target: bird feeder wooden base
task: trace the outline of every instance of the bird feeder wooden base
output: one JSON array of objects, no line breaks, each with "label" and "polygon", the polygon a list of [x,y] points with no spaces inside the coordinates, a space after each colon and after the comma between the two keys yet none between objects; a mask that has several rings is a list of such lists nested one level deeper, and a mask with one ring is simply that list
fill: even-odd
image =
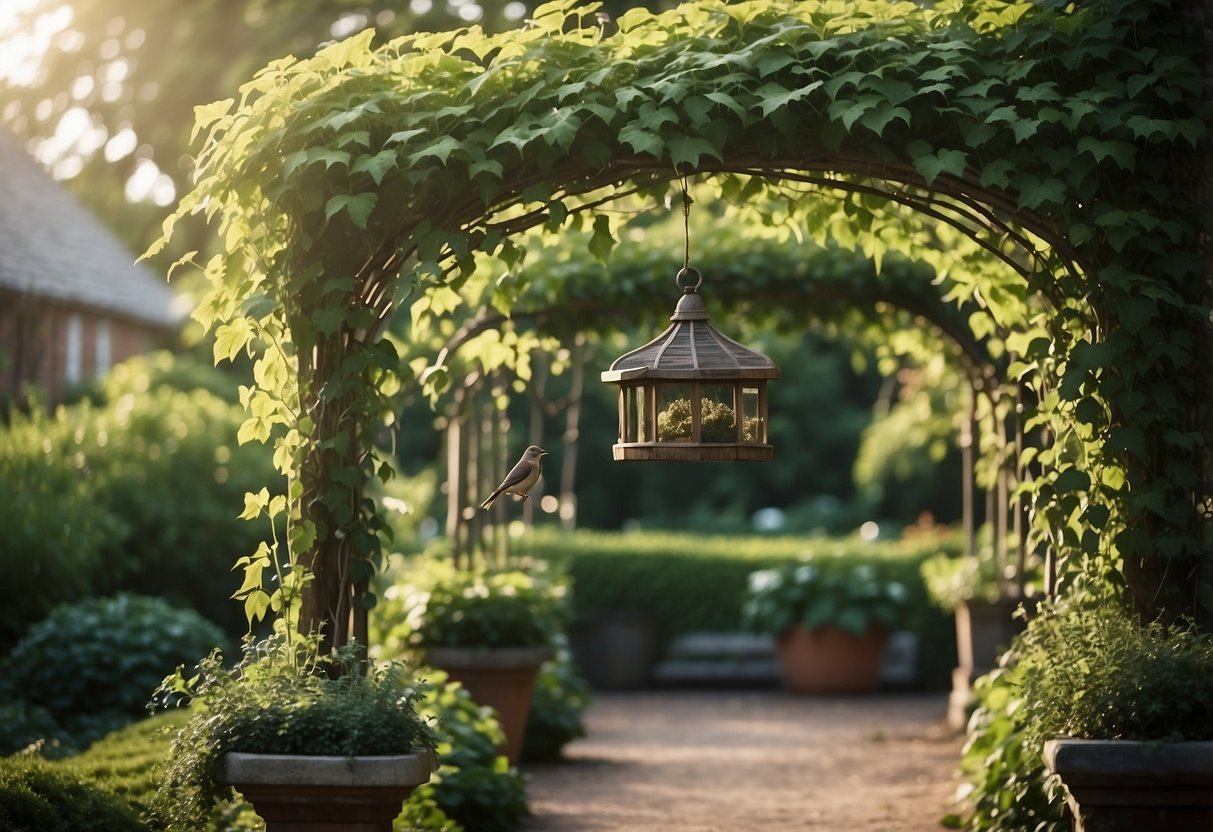
[{"label": "bird feeder wooden base", "polygon": [[769,444],[710,444],[638,443],[620,443],[613,446],[613,461],[664,461],[683,462],[706,461],[745,461],[768,462],[773,460],[774,447]]}]

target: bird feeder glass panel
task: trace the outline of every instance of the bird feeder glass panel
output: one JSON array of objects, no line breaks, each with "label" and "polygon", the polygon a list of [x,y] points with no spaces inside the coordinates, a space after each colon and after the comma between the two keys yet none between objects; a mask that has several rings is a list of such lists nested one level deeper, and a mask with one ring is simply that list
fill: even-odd
[{"label": "bird feeder glass panel", "polygon": [[666,384],[657,388],[657,442],[693,442],[692,386],[688,384]]},{"label": "bird feeder glass panel", "polygon": [[645,441],[652,433],[650,426],[652,422],[646,386],[633,384],[621,387],[620,397],[620,442],[635,443]]},{"label": "bird feeder glass panel", "polygon": [[740,389],[740,396],[739,409],[742,414],[742,441],[757,444],[767,444],[765,387],[742,385]]},{"label": "bird feeder glass panel", "polygon": [[[743,460],[770,461],[774,449],[768,444],[766,382],[780,375],[771,359],[723,335],[711,325],[698,288],[698,271],[686,269],[679,273],[679,285],[684,292],[671,319],[672,325],[654,341],[617,359],[602,375],[603,381],[619,385],[619,441],[612,450],[615,460]],[[691,286],[683,285],[682,278],[689,271],[697,281]]]}]

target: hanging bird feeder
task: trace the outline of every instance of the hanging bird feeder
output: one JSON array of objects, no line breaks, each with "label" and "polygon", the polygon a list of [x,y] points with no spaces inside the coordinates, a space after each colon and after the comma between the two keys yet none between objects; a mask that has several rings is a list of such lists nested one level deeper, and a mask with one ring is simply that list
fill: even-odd
[{"label": "hanging bird feeder", "polygon": [[675,278],[683,293],[671,318],[671,326],[653,341],[616,359],[600,378],[619,387],[618,407],[619,439],[612,449],[615,461],[771,461],[774,447],[768,441],[767,382],[781,375],[771,358],[724,335],[712,325],[703,299],[698,290],[703,280],[697,269],[684,265]]}]

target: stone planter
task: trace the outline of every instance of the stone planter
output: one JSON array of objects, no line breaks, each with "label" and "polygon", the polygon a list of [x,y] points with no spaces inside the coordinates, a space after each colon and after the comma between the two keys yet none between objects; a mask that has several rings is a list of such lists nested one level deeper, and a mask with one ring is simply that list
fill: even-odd
[{"label": "stone planter", "polygon": [[977,601],[962,601],[955,610],[958,666],[970,670],[973,677],[983,675],[997,667],[999,657],[1010,645],[1014,637],[1023,630],[1026,622],[1013,616],[1020,602],[1018,598],[1004,598],[993,602]]},{"label": "stone planter", "polygon": [[416,787],[428,782],[435,765],[433,754],[427,749],[417,749],[407,755],[354,757],[251,754],[234,752],[224,755],[220,779],[236,788],[266,823],[266,832],[391,832],[393,820],[400,815],[404,801]]},{"label": "stone planter", "polygon": [[1170,832],[1208,832],[1213,829],[1213,742],[1150,743],[1113,740],[1056,739],[1045,743],[1044,756],[1047,769],[1058,775],[1066,788],[1068,804],[1074,817],[1074,832],[1144,832],[1149,829]]},{"label": "stone planter", "polygon": [[954,669],[947,718],[952,727],[959,729],[966,726],[973,699],[972,683],[979,677],[995,669],[1000,655],[1008,647],[1015,636],[1024,629],[1026,622],[1013,615],[1020,602],[1019,598],[1002,598],[996,601],[961,601],[954,611],[955,619],[958,666]]},{"label": "stone planter", "polygon": [[864,693],[873,691],[877,686],[884,650],[890,633],[885,627],[871,626],[861,637],[834,627],[824,627],[809,631],[799,625],[785,630],[776,637],[776,648],[785,685],[790,691],[802,693]]},{"label": "stone planter", "polygon": [[547,647],[503,648],[485,649],[473,648],[434,647],[426,650],[428,664],[447,672],[451,680],[461,682],[478,704],[490,706],[498,712],[506,740],[502,752],[512,765],[517,762],[520,754],[536,678],[541,664],[553,655]]}]

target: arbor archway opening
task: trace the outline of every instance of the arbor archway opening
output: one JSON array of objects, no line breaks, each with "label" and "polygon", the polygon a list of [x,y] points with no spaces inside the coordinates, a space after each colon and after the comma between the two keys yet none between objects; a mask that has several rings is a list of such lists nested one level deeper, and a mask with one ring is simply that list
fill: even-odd
[{"label": "arbor archway opening", "polygon": [[[1183,19],[1167,2],[1016,5],[977,0],[928,11],[913,4],[689,4],[662,15],[631,11],[608,30],[593,20],[593,7],[548,3],[525,30],[488,38],[475,30],[413,36],[375,47],[369,30],[307,59],[276,61],[242,89],[242,99],[199,109],[199,180],[164,227],[195,211],[217,220],[226,250],[207,264],[213,287],[197,316],[217,331],[217,359],[253,352],[258,385],[245,396],[251,415],[243,437],[274,441],[292,489],[272,510],[291,516],[291,547],[309,580],[300,616],[336,643],[364,636],[358,621],[379,551],[380,518],[364,489],[382,473],[370,440],[403,373],[439,390],[446,380],[441,366],[401,368],[382,327],[405,300],[416,322],[440,316],[474,295],[508,312],[520,289],[508,281],[491,284],[475,268],[478,251],[513,265],[523,256],[514,241],[528,229],[591,226],[591,249],[607,253],[616,233],[604,206],[632,193],[654,198],[677,176],[721,175],[721,197],[746,199],[748,183],[766,177],[853,194],[817,219],[818,230],[882,227],[884,199],[964,230],[1016,283],[980,277],[969,290],[1015,330],[1013,374],[1031,383],[1039,402],[1034,418],[1055,440],[1035,457],[1043,472],[1032,486],[1034,526],[1063,560],[1088,570],[1121,572],[1148,612],[1191,610],[1199,547],[1196,510],[1207,438],[1197,420],[1208,328],[1208,296],[1200,261],[1198,200],[1175,166],[1195,166],[1202,78]],[[1025,313],[1018,306],[1025,296],[1049,297],[1049,307]]]}]

